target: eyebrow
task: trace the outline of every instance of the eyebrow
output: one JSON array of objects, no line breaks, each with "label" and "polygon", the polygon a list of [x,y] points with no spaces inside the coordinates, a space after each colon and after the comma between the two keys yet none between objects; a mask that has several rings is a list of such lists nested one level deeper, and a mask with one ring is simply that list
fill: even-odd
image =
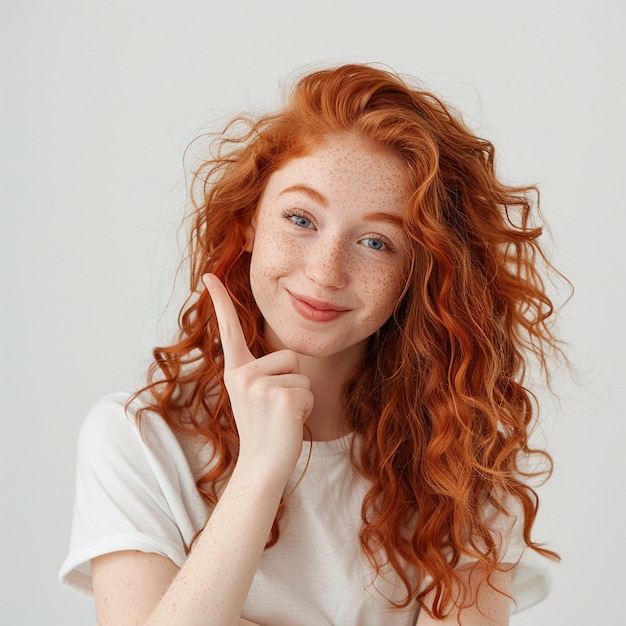
[{"label": "eyebrow", "polygon": [[369,213],[362,218],[366,221],[379,222],[387,222],[399,227],[402,227],[404,224],[403,217],[384,212],[376,212],[374,213]]},{"label": "eyebrow", "polygon": [[[319,192],[310,186],[302,184],[296,184],[285,189],[279,193],[279,196],[290,193],[302,193],[308,196],[315,201],[325,207],[328,207],[328,199]],[[387,222],[397,226],[402,227],[404,223],[402,217],[392,214],[380,211],[379,212],[369,213],[362,218],[366,221],[377,222]]]},{"label": "eyebrow", "polygon": [[320,193],[316,190],[306,185],[302,184],[297,184],[287,188],[280,192],[279,196],[289,193],[299,192],[304,194],[308,196],[315,201],[325,207],[329,206],[328,205],[328,200]]}]

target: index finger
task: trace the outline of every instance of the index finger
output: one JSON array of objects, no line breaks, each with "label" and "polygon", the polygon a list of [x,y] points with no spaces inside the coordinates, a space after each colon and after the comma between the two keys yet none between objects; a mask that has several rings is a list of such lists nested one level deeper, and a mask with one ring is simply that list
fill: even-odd
[{"label": "index finger", "polygon": [[246,341],[235,307],[229,294],[222,282],[214,274],[204,274],[203,281],[212,300],[216,315],[221,338],[225,368],[236,368],[255,359],[248,349]]}]

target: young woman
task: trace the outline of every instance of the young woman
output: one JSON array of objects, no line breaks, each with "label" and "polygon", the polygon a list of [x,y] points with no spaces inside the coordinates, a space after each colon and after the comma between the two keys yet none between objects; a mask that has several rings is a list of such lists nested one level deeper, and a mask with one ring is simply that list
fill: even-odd
[{"label": "young woman", "polygon": [[212,159],[199,168],[191,188],[195,199],[189,250],[191,293],[180,314],[180,333],[173,345],[156,349],[147,387],[135,395],[114,394],[94,406],[80,434],[76,505],[70,553],[60,573],[64,583],[94,595],[99,624],[259,624],[269,626],[456,624],[507,624],[511,610],[542,597],[545,581],[529,556],[558,557],[531,538],[539,500],[527,480],[540,474],[526,469],[533,454],[550,462],[547,453],[531,449],[529,437],[537,412],[525,379],[528,363],[536,359],[546,372],[547,356],[559,346],[548,324],[554,309],[543,285],[542,271],[553,271],[540,246],[532,187],[508,187],[495,177],[493,145],[475,136],[441,101],[386,70],[351,64],[304,76],[281,112],[253,121],[241,118],[227,128]]}]

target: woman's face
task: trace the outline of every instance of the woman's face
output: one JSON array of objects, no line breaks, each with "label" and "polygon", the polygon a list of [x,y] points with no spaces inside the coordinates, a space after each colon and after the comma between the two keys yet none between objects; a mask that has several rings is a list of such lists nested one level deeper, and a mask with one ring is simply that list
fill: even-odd
[{"label": "woman's face", "polygon": [[355,359],[362,358],[369,336],[376,332],[390,317],[403,289],[407,262],[406,238],[402,224],[403,209],[409,195],[399,157],[377,148],[357,137],[348,134],[331,136],[306,156],[293,159],[270,176],[249,234],[249,243],[252,247],[250,275],[252,291],[264,319],[264,334],[274,349],[288,348],[305,355],[323,357],[353,354]]}]

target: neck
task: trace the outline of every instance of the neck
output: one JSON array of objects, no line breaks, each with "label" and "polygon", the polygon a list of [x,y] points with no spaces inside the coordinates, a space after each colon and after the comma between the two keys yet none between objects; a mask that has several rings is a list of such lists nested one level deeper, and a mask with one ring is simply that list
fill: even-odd
[{"label": "neck", "polygon": [[355,364],[353,359],[343,359],[335,357],[321,358],[299,355],[300,373],[304,374],[311,380],[311,389],[314,395],[314,405],[311,413],[306,422],[307,427],[311,430],[311,440],[316,441],[327,441],[336,439],[350,432],[351,429],[346,418],[343,394],[345,383],[354,372]]}]

